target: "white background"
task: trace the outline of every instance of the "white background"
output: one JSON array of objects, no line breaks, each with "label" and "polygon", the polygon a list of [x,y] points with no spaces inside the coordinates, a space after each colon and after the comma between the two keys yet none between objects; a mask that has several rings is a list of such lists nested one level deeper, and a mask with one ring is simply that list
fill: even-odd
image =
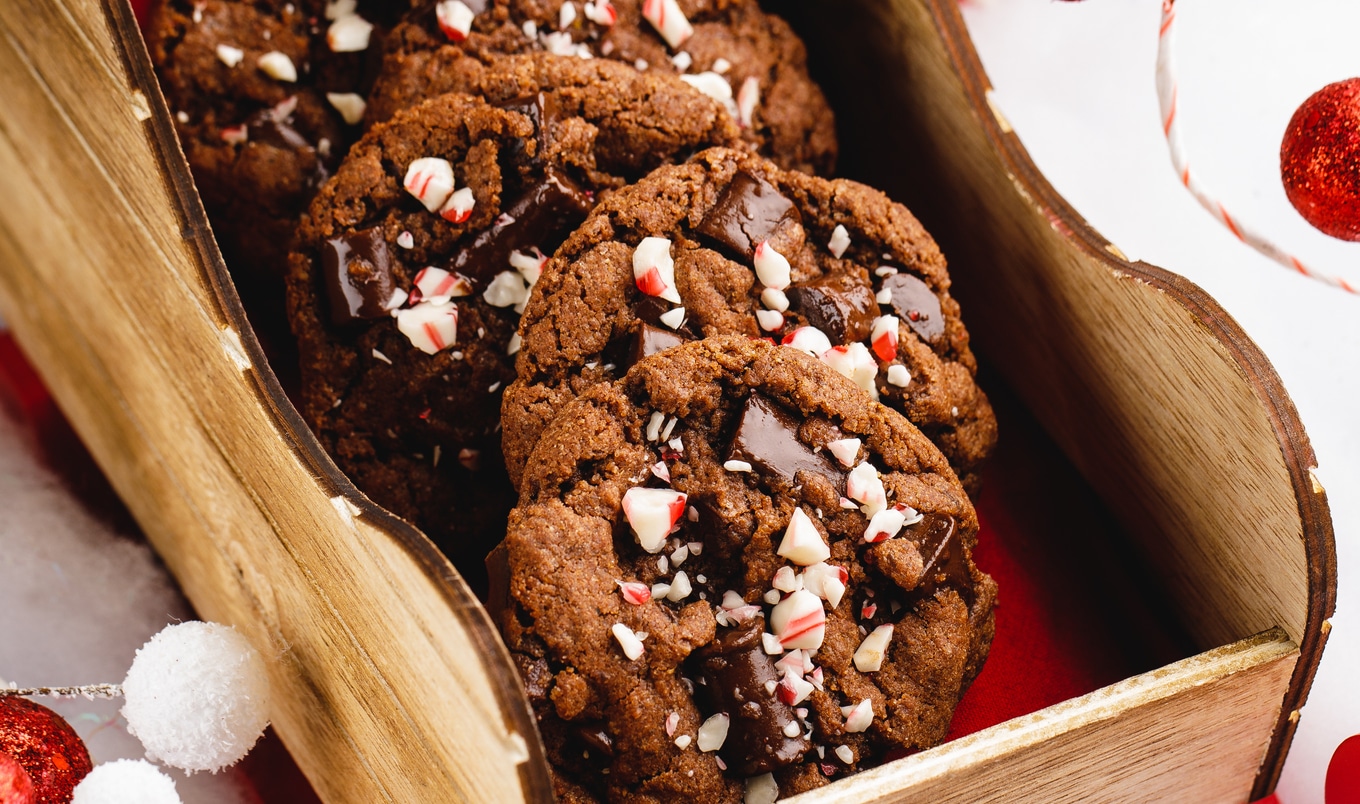
[{"label": "white background", "polygon": [[[1301,415],[1319,460],[1318,475],[1328,491],[1336,534],[1340,584],[1334,626],[1277,793],[1284,804],[1321,804],[1327,763],[1337,743],[1360,730],[1360,602],[1360,392],[1360,299],[1286,271],[1241,243],[1197,204],[1178,182],[1163,138],[1155,85],[1155,66],[1161,10],[1157,0],[1088,0],[1074,4],[1049,0],[964,0],[964,14],[1002,110],[1050,183],[1101,233],[1129,255],[1182,274],[1208,290],[1270,357]],[[1330,239],[1311,228],[1288,204],[1279,177],[1279,144],[1290,117],[1303,100],[1328,83],[1360,75],[1360,3],[1337,0],[1178,0],[1175,49],[1180,85],[1178,118],[1188,157],[1202,183],[1235,215],[1311,265],[1360,284],[1360,244]]]}]

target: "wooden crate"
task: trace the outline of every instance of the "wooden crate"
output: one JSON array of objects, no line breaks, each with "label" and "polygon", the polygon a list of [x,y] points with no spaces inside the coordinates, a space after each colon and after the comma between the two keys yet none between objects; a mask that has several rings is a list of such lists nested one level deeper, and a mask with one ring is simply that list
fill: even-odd
[{"label": "wooden crate", "polygon": [[[248,326],[211,235],[134,21],[123,0],[22,0],[0,3],[0,311],[202,617],[235,624],[270,658],[277,730],[327,802],[542,801],[551,798],[543,752],[506,651],[466,585],[422,534],[370,503],[333,467],[283,394]],[[1243,801],[1273,789],[1326,637],[1336,586],[1334,546],[1325,494],[1312,473],[1314,454],[1275,372],[1237,325],[1196,286],[1151,265],[1130,262],[1081,220],[1045,182],[989,99],[989,86],[952,0],[854,0],[836,9],[807,0],[779,9],[817,33],[808,40],[847,133],[843,151],[852,172],[873,155],[873,180],[919,213],[947,250],[976,342],[1116,514],[1155,569],[1202,654],[830,785],[798,801],[1158,800]]]}]

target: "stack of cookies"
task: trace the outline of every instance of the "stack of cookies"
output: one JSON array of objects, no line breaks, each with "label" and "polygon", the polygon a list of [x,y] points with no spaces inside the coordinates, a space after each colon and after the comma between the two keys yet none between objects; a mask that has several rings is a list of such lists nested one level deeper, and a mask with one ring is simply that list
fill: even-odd
[{"label": "stack of cookies", "polygon": [[944,739],[955,704],[981,667],[991,640],[995,584],[971,562],[978,521],[969,499],[997,433],[940,251],[909,211],[865,185],[827,178],[836,150],[831,110],[807,73],[803,46],[786,24],[750,0],[444,0],[404,12],[342,0],[313,8],[270,0],[166,0],[154,14],[148,39],[211,220],[240,283],[279,281],[300,356],[302,413],[339,466],[375,501],[423,528],[486,598],[523,676],[564,801],[772,801]]}]

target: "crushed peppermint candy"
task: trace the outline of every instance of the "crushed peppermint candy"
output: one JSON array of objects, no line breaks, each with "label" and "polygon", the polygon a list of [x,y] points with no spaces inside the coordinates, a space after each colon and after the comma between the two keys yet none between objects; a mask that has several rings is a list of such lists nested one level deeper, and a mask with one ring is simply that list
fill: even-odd
[{"label": "crushed peppermint candy", "polygon": [[829,338],[819,329],[809,326],[804,326],[794,330],[781,341],[781,345],[805,351],[815,357],[820,357],[832,348]]},{"label": "crushed peppermint candy", "polygon": [[645,436],[648,442],[653,442],[659,440],[662,425],[665,419],[665,415],[659,411],[654,411],[651,415],[648,423],[645,429]]},{"label": "crushed peppermint candy", "polygon": [[748,462],[734,459],[726,461],[722,467],[729,472],[735,472],[748,473],[753,471],[753,466]]},{"label": "crushed peppermint candy", "polygon": [[672,565],[677,567],[689,558],[689,549],[686,544],[682,544],[671,553],[670,557]]},{"label": "crushed peppermint candy", "polygon": [[789,286],[791,281],[791,268],[787,259],[770,245],[768,240],[762,240],[756,247],[753,259],[754,269],[757,277],[763,286],[783,290]]},{"label": "crushed peppermint candy", "polygon": [[692,56],[686,51],[681,51],[671,57],[671,61],[676,70],[682,73],[686,72],[693,64]]},{"label": "crushed peppermint candy", "polygon": [[423,302],[411,308],[395,311],[394,314],[399,331],[406,336],[413,346],[428,354],[434,354],[456,343],[458,310],[453,303],[445,301],[439,303]]},{"label": "crushed peppermint candy", "polygon": [[692,585],[684,571],[677,571],[664,597],[669,601],[674,602],[678,602],[688,597],[692,591]]},{"label": "crushed peppermint candy", "polygon": [[448,160],[435,157],[423,157],[412,161],[409,165],[402,184],[407,192],[419,200],[432,213],[437,212],[454,192],[454,179],[452,165]]},{"label": "crushed peppermint candy", "polygon": [[892,301],[892,292],[891,288],[884,288],[877,292],[875,296],[876,302],[882,305],[890,304]]},{"label": "crushed peppermint candy", "polygon": [[845,226],[838,224],[833,231],[827,247],[834,257],[841,258],[851,243],[849,233]]},{"label": "crushed peppermint candy", "polygon": [[847,438],[833,441],[827,444],[827,448],[843,467],[850,468],[854,466],[861,444],[861,440],[857,438]]},{"label": "crushed peppermint candy", "polygon": [[675,0],[643,0],[642,15],[652,25],[671,48],[675,49],[685,42],[693,33],[692,27]]},{"label": "crushed peppermint candy", "polygon": [[758,78],[751,76],[744,80],[737,94],[736,101],[738,121],[741,127],[750,129],[753,125],[754,112],[760,101],[760,91]]},{"label": "crushed peppermint candy", "polygon": [[412,233],[409,231],[403,230],[398,236],[396,240],[397,245],[400,247],[408,250],[414,248],[414,239]]},{"label": "crushed peppermint candy", "polygon": [[368,49],[374,25],[356,14],[350,14],[334,20],[327,30],[326,41],[329,49],[333,52],[361,52]]},{"label": "crushed peppermint candy", "polygon": [[756,310],[755,315],[759,326],[763,331],[770,332],[776,332],[784,326],[784,316],[780,311],[774,310]]},{"label": "crushed peppermint candy", "polygon": [[518,353],[522,347],[522,338],[518,332],[514,332],[510,337],[507,344],[507,355],[513,355]]},{"label": "crushed peppermint candy", "polygon": [[245,143],[248,139],[248,129],[246,125],[242,124],[240,125],[223,128],[220,135],[222,140],[229,144],[235,145]]},{"label": "crushed peppermint candy", "polygon": [[864,532],[863,540],[867,543],[877,543],[893,538],[900,532],[906,521],[908,511],[915,515],[915,511],[904,506],[895,506],[873,514]]},{"label": "crushed peppermint candy", "polygon": [[327,92],[326,97],[331,106],[336,109],[347,124],[354,125],[362,121],[366,108],[366,102],[362,96],[355,93],[337,93]]},{"label": "crushed peppermint candy", "polygon": [[465,40],[470,32],[475,14],[473,10],[461,0],[441,0],[436,6],[436,19],[441,30],[450,41],[461,42]]},{"label": "crushed peppermint candy", "polygon": [[787,295],[781,290],[773,288],[764,288],[760,296],[762,304],[767,308],[781,313],[787,311],[789,307],[789,301]]},{"label": "crushed peppermint candy", "polygon": [[719,750],[725,742],[729,731],[730,721],[729,715],[725,713],[717,713],[706,719],[697,731],[697,746],[701,752],[711,752]]},{"label": "crushed peppermint candy", "polygon": [[743,804],[773,804],[779,797],[778,785],[771,772],[760,776],[752,777],[745,780]]},{"label": "crushed peppermint candy", "polygon": [[635,59],[634,66],[640,73],[646,71],[650,65],[648,61],[641,58]]},{"label": "crushed peppermint candy", "polygon": [[650,467],[650,472],[659,479],[667,483],[671,483],[671,478],[669,470],[664,461],[659,461]]},{"label": "crushed peppermint candy", "polygon": [[257,65],[262,72],[274,79],[285,82],[296,82],[298,77],[297,69],[290,57],[279,51],[271,51],[262,55],[257,61]]},{"label": "crushed peppermint candy", "polygon": [[861,504],[863,512],[870,517],[887,508],[886,493],[878,469],[865,460],[859,464],[848,474],[846,482],[846,493],[850,499]]},{"label": "crushed peppermint candy", "polygon": [[884,278],[898,274],[898,269],[891,266],[881,266],[873,271],[878,277]]},{"label": "crushed peppermint candy", "polygon": [[668,238],[646,237],[639,244],[633,253],[633,266],[636,285],[641,292],[679,304],[683,303],[675,286],[673,259],[670,254],[671,242]]},{"label": "crushed peppermint candy", "polygon": [[821,647],[824,638],[826,618],[822,600],[808,590],[796,590],[772,609],[770,616],[770,627],[785,648],[815,649]]},{"label": "crushed peppermint candy", "polygon": [[713,71],[720,74],[725,74],[731,70],[732,66],[731,62],[724,58],[720,57],[713,62],[711,69]]},{"label": "crushed peppermint candy", "polygon": [[853,764],[854,760],[854,756],[853,749],[846,745],[839,745],[834,750],[835,755],[844,763],[848,765]]},{"label": "crushed peppermint candy", "polygon": [[842,713],[846,718],[844,726],[845,731],[849,733],[865,732],[872,722],[874,715],[870,699],[864,699],[852,707],[841,707]]},{"label": "crushed peppermint candy", "polygon": [[567,29],[577,18],[578,13],[573,2],[564,2],[559,11],[558,27],[561,29]]},{"label": "crushed peppermint candy", "polygon": [[475,471],[479,468],[480,460],[480,451],[468,448],[463,448],[459,450],[458,462],[470,471]]},{"label": "crushed peppermint candy", "polygon": [[611,627],[611,631],[626,656],[630,660],[636,660],[644,653],[644,646],[642,641],[632,629],[621,623],[616,623]]},{"label": "crushed peppermint candy", "polygon": [[763,596],[763,600],[770,605],[776,605],[782,598],[781,593],[775,589],[769,589]]},{"label": "crushed peppermint candy", "polygon": [[436,302],[449,298],[470,295],[471,283],[465,276],[429,265],[416,274],[413,283],[419,291],[421,300]]},{"label": "crushed peppermint candy", "polygon": [[244,57],[244,50],[236,47],[224,44],[218,44],[215,49],[216,55],[219,60],[229,68],[233,68],[240,64]]},{"label": "crushed peppermint candy", "polygon": [[778,569],[775,573],[772,580],[772,585],[776,590],[787,593],[791,593],[802,587],[798,583],[797,575],[794,570],[790,567],[785,566]]},{"label": "crushed peppermint candy", "polygon": [[799,507],[794,509],[792,516],[777,550],[777,554],[800,566],[808,566],[822,562],[830,557],[830,549],[817,527],[802,509]]},{"label": "crushed peppermint candy", "polygon": [[874,353],[885,362],[890,362],[897,357],[899,320],[895,315],[884,315],[876,318],[873,323],[870,339]]},{"label": "crushed peppermint candy", "polygon": [[901,364],[895,364],[888,367],[886,374],[886,381],[893,386],[905,388],[909,386],[912,380],[911,374],[905,366]]},{"label": "crushed peppermint candy", "polygon": [[776,697],[782,702],[790,706],[794,706],[806,700],[815,689],[813,685],[804,679],[799,671],[785,668],[783,677],[776,688]]},{"label": "crushed peppermint candy", "polygon": [[861,672],[875,672],[880,670],[893,634],[894,625],[888,624],[877,627],[863,640],[853,656],[853,661],[857,669]]},{"label": "crushed peppermint candy", "polygon": [[862,343],[856,342],[850,344],[832,347],[820,355],[822,361],[853,382],[877,401],[878,393],[875,381],[878,371],[878,365],[873,356]]},{"label": "crushed peppermint candy", "polygon": [[803,587],[808,591],[827,601],[833,611],[837,608],[845,592],[849,577],[848,572],[845,568],[827,564],[823,561],[808,566],[802,575]]},{"label": "crushed peppermint candy", "polygon": [[533,39],[537,39],[537,24],[532,20],[526,20],[521,27],[522,32],[526,38]]},{"label": "crushed peppermint candy", "polygon": [[783,729],[783,734],[789,738],[796,738],[799,734],[801,730],[798,723],[794,721],[790,721]]},{"label": "crushed peppermint candy", "polygon": [[440,208],[439,213],[443,218],[453,223],[465,223],[470,217],[475,205],[475,197],[470,187],[463,187],[453,192]]},{"label": "crushed peppermint candy", "polygon": [[785,652],[779,640],[776,636],[767,632],[761,633],[763,651],[769,655],[779,655]]},{"label": "crushed peppermint candy", "polygon": [[665,440],[669,439],[674,428],[678,422],[678,417],[671,417],[666,423],[659,436],[659,440]]},{"label": "crushed peppermint candy", "polygon": [[382,352],[376,348],[374,348],[370,351],[373,357],[389,365],[393,365],[392,360]]},{"label": "crushed peppermint candy", "polygon": [[594,23],[607,27],[613,26],[617,20],[617,11],[608,0],[594,0],[594,2],[585,2],[584,7],[584,16]]},{"label": "crushed peppermint candy", "polygon": [[671,711],[664,722],[664,727],[667,737],[674,737],[677,728],[679,723],[680,717],[679,712]]},{"label": "crushed peppermint candy", "polygon": [[714,100],[726,106],[733,103],[733,95],[731,86],[727,79],[712,70],[693,74],[688,73],[680,75],[680,78],[696,90]]},{"label": "crushed peppermint candy", "polygon": [[681,735],[675,738],[674,743],[677,747],[683,750],[687,748],[692,743],[692,738],[688,735]]},{"label": "crushed peppermint candy", "polygon": [[521,274],[531,287],[535,284],[540,277],[549,258],[536,247],[532,247],[529,251],[513,250],[509,258],[509,264]]},{"label": "crushed peppermint candy", "polygon": [[638,582],[628,582],[617,580],[615,582],[618,586],[622,597],[627,602],[634,605],[642,605],[648,602],[652,596],[650,588],[646,585]]},{"label": "crushed peppermint candy", "polygon": [[686,312],[686,307],[680,306],[666,312],[658,316],[658,319],[664,324],[672,329],[678,330],[684,323]]},{"label": "crushed peppermint candy", "polygon": [[633,487],[626,492],[622,501],[624,515],[643,549],[649,553],[657,553],[663,548],[666,538],[685,509],[687,494],[667,489],[651,489],[643,487]]},{"label": "crushed peppermint candy", "polygon": [[483,294],[483,299],[493,307],[512,307],[518,313],[522,313],[530,295],[530,290],[519,273],[512,270],[506,270],[498,273],[488,285]]},{"label": "crushed peppermint candy", "polygon": [[357,0],[331,0],[331,2],[327,2],[324,9],[324,17],[328,20],[335,20],[357,13]]}]

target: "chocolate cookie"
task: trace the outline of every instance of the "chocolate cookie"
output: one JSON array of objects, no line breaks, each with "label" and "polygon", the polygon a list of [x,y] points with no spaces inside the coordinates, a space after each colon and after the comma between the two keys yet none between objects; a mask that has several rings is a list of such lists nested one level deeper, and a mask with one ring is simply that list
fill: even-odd
[{"label": "chocolate cookie", "polygon": [[[530,286],[549,252],[587,215],[597,192],[661,161],[731,137],[732,124],[718,105],[674,79],[639,76],[616,82],[610,78],[626,66],[537,56],[522,57],[527,62],[566,61],[568,70],[511,70],[497,84],[508,96],[500,107],[469,96],[444,95],[404,111],[365,135],[319,194],[298,230],[298,250],[291,256],[288,283],[289,316],[301,351],[303,415],[343,471],[377,502],[424,528],[476,585],[483,555],[500,537],[513,496],[501,465],[499,441],[500,389],[514,377],[511,339]],[[577,75],[554,86],[539,85],[533,75]]]},{"label": "chocolate cookie", "polygon": [[827,174],[834,168],[836,146],[833,114],[820,90],[807,74],[805,47],[785,21],[762,11],[755,0],[592,0],[588,2],[527,0],[443,0],[418,7],[390,36],[382,73],[370,97],[369,120],[380,121],[410,103],[440,92],[462,91],[466,75],[499,55],[538,51],[587,58],[596,57],[620,61],[649,73],[676,74],[727,106],[746,138],[783,166]]},{"label": "chocolate cookie", "polygon": [[505,457],[513,480],[555,412],[591,385],[620,376],[636,358],[687,340],[721,333],[765,337],[817,354],[886,404],[902,412],[940,447],[968,488],[976,488],[979,468],[996,441],[996,424],[989,403],[974,381],[975,363],[940,251],[914,217],[876,190],[846,180],[829,181],[778,168],[765,159],[729,150],[713,149],[682,165],[664,167],[604,201],[550,260],[522,319],[518,378],[504,396]]},{"label": "chocolate cookie", "polygon": [[643,359],[617,382],[597,384],[561,411],[527,464],[504,546],[508,595],[498,619],[537,714],[561,792],[570,800],[739,802],[744,785],[793,794],[883,760],[889,753],[931,746],[944,738],[956,703],[980,668],[992,639],[995,584],[970,561],[978,522],[966,495],[940,452],[901,415],[873,401],[833,369],[800,351],[736,336],[716,336]]}]

